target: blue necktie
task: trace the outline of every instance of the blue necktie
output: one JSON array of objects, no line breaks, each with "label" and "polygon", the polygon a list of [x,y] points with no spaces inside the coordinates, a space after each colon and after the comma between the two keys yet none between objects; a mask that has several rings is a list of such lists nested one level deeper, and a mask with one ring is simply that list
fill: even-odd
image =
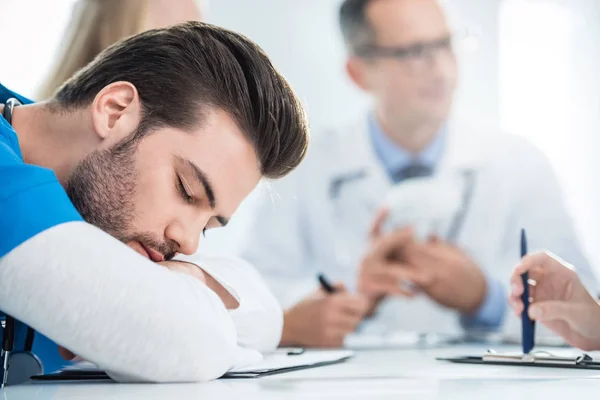
[{"label": "blue necktie", "polygon": [[394,183],[399,183],[405,180],[415,178],[427,177],[432,175],[433,171],[431,167],[425,165],[418,162],[415,162],[397,171],[392,174],[392,179]]}]

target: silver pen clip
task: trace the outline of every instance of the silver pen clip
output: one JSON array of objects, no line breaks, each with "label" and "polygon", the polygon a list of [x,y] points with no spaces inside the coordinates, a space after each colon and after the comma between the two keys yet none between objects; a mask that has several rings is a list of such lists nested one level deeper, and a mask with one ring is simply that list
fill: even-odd
[{"label": "silver pen clip", "polygon": [[548,352],[542,351],[526,354],[506,354],[498,353],[493,350],[489,350],[483,357],[483,362],[498,362],[515,363],[542,364],[565,365],[576,365],[585,364],[593,360],[589,355],[585,353],[575,357],[563,357],[554,355]]}]

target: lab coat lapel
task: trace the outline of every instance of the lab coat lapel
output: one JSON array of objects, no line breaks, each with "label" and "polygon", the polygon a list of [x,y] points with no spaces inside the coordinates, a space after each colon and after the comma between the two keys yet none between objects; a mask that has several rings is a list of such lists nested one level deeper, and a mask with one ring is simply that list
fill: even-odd
[{"label": "lab coat lapel", "polygon": [[344,131],[340,131],[337,142],[343,155],[330,178],[330,197],[330,202],[332,221],[338,239],[343,237],[343,242],[336,245],[337,260],[346,267],[354,268],[356,261],[360,259],[366,248],[368,241],[368,233],[377,210],[382,207],[391,184],[386,172],[376,156],[369,135],[366,117]]}]

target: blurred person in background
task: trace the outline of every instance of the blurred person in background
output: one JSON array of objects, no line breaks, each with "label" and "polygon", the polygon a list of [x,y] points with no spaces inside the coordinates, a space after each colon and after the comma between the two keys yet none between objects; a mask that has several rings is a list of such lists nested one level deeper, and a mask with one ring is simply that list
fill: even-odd
[{"label": "blurred person in background", "polygon": [[[525,139],[484,127],[478,127],[453,120],[451,111],[457,82],[458,71],[452,31],[441,6],[436,0],[345,0],[340,10],[340,25],[349,54],[346,66],[350,79],[373,99],[372,107],[351,124],[314,136],[306,161],[289,177],[273,184],[258,206],[242,255],[260,269],[285,309],[282,345],[339,346],[367,317],[375,331],[398,330],[460,334],[467,332],[495,332],[503,329],[508,299],[506,284],[519,257],[519,229],[527,228],[532,248],[550,248],[576,264],[586,287],[596,292],[596,281],[579,244],[556,177],[547,158]],[[444,208],[451,197],[458,202],[441,220],[447,230],[423,230],[421,226],[436,225],[435,208]],[[333,295],[321,289],[315,276],[322,272],[338,285]],[[399,195],[385,204],[390,191]]]},{"label": "blurred person in background", "polygon": [[39,100],[50,98],[59,87],[76,72],[94,59],[101,51],[122,39],[150,29],[165,27],[182,22],[202,19],[201,8],[202,2],[198,0],[79,0],[74,6],[71,19],[64,36],[53,68],[46,80],[42,85],[38,96]]}]

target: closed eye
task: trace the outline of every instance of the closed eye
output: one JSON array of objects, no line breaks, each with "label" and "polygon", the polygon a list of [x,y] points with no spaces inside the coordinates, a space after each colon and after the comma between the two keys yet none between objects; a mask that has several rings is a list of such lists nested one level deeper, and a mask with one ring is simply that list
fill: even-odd
[{"label": "closed eye", "polygon": [[189,204],[193,204],[195,202],[195,198],[190,194],[188,190],[185,186],[181,178],[179,176],[178,179],[178,188],[181,196],[184,201]]}]

